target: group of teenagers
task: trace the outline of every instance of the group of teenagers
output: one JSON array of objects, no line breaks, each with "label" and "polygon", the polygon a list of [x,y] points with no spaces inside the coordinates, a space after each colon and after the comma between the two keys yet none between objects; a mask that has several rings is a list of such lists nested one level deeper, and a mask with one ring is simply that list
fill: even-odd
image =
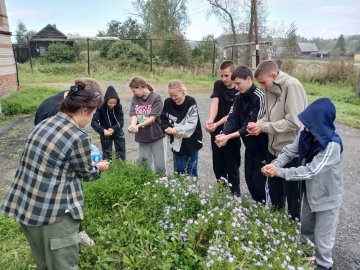
[{"label": "group of teenagers", "polygon": [[[283,209],[287,205],[291,219],[301,221],[301,234],[298,240],[305,244],[312,242],[315,246],[316,269],[331,269],[333,264],[332,255],[343,192],[343,144],[335,129],[336,110],[332,102],[326,98],[318,99],[308,106],[305,90],[299,81],[279,69],[275,62],[266,59],[257,66],[254,76],[249,66],[241,65],[236,67],[232,61],[223,61],[219,68],[221,79],[214,82],[209,115],[203,126],[211,136],[213,170],[217,180],[226,182],[235,196],[240,196],[240,154],[241,140],[245,147],[245,178],[250,195],[257,203],[270,202],[275,209]],[[109,86],[103,98],[100,85],[93,79],[75,79],[75,84],[69,89],[47,99],[39,106],[35,118],[35,126],[27,138],[14,181],[1,208],[1,212],[17,219],[30,245],[33,257],[38,269],[78,269],[79,257],[79,228],[84,217],[84,199],[81,181],[98,179],[103,171],[109,169],[109,159],[113,158],[112,147],[114,143],[116,158],[126,160],[124,128],[124,114],[119,96],[113,86]],[[139,162],[160,173],[167,173],[166,163],[168,138],[173,152],[174,172],[181,175],[187,175],[198,178],[199,151],[203,146],[203,136],[198,107],[195,99],[188,95],[185,85],[180,80],[171,80],[168,85],[168,97],[163,103],[160,96],[142,77],[134,77],[130,82],[129,86],[133,93],[130,111],[131,122],[126,131],[135,135],[135,140],[139,145]],[[91,161],[91,140],[84,129],[89,123],[99,134],[104,159],[96,164]],[[261,88],[255,86],[254,79],[258,82]]]}]

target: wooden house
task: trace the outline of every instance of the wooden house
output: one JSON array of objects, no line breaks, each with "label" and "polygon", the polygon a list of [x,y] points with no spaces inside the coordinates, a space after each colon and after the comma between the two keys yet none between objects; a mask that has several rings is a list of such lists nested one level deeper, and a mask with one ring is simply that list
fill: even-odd
[{"label": "wooden house", "polygon": [[31,56],[34,57],[43,56],[48,49],[49,45],[52,43],[57,42],[61,42],[71,46],[73,46],[74,42],[75,41],[69,40],[68,41],[67,36],[57,29],[55,25],[48,24],[35,35],[29,40],[30,46]]},{"label": "wooden house", "polygon": [[297,54],[300,55],[304,56],[308,55],[308,56],[312,54],[312,53],[316,53],[320,51],[315,43],[298,43],[297,46]]}]

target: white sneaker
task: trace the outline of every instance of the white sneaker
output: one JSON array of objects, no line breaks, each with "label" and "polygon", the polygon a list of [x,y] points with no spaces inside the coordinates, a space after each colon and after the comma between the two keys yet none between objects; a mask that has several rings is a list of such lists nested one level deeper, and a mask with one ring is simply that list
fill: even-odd
[{"label": "white sneaker", "polygon": [[85,246],[95,246],[95,243],[93,239],[91,239],[85,231],[80,231],[82,232],[79,232],[80,239],[80,243]]}]

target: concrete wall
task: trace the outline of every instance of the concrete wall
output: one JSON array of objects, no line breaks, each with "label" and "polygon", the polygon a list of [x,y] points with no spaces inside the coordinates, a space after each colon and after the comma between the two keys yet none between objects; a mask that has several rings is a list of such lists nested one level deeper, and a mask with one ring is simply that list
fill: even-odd
[{"label": "concrete wall", "polygon": [[12,47],[9,27],[5,3],[5,0],[0,0],[0,96],[3,96],[17,90],[16,72],[15,63]]}]

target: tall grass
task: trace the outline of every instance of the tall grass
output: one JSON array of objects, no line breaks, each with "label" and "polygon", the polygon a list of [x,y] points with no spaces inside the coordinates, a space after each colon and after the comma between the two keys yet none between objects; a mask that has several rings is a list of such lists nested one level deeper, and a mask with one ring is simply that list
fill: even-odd
[{"label": "tall grass", "polygon": [[281,66],[282,70],[299,79],[300,81],[305,82],[317,83],[323,85],[334,84],[341,85],[345,85],[352,86],[354,89],[357,80],[358,68],[352,63],[341,61],[340,62],[336,61],[325,62],[319,61],[309,61],[305,62],[303,61],[287,60]]}]

